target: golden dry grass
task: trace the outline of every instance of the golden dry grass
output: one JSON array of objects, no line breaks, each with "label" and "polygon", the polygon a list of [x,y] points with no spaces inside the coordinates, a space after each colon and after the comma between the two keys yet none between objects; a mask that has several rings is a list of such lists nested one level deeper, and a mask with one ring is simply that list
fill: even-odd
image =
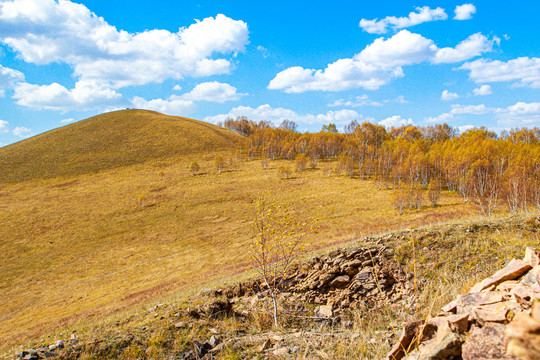
[{"label": "golden dry grass", "polygon": [[156,112],[144,110],[123,110],[103,114],[50,131],[0,149],[0,183],[21,181],[39,178],[53,178],[59,176],[70,176],[95,172],[128,165],[144,163],[150,160],[165,159],[174,156],[203,153],[210,151],[234,150],[242,137],[234,132],[203,122],[187,118],[164,115]]},{"label": "golden dry grass", "polygon": [[[238,170],[218,174],[213,169],[211,160],[199,160],[206,174],[192,176],[180,158],[177,163],[139,165],[74,177],[4,185],[0,189],[0,217],[2,241],[0,245],[0,301],[3,305],[0,318],[0,343],[13,343],[84,317],[98,316],[125,308],[153,297],[187,288],[247,269],[246,246],[251,235],[250,222],[253,215],[253,200],[268,191],[279,202],[289,202],[299,217],[319,217],[319,233],[309,239],[311,248],[324,247],[368,234],[438,222],[477,212],[456,198],[446,195],[440,207],[398,215],[390,206],[391,190],[377,191],[373,182],[339,177],[324,177],[318,170],[301,173],[291,180],[279,180],[275,171],[280,162],[273,162],[268,170],[263,171],[258,162],[240,163]],[[143,208],[138,200],[142,193],[147,199]]]},{"label": "golden dry grass", "polygon": [[[195,132],[193,125],[188,126],[190,137],[202,142],[193,144],[183,143],[187,130],[173,142],[163,138],[172,127],[161,123],[154,113],[142,113],[143,121],[137,121],[137,125],[122,123],[120,131],[113,126],[116,136],[130,131],[139,132],[145,120],[152,122],[150,127],[163,135],[138,153],[144,139],[111,141],[112,150],[81,140],[78,156],[73,148],[70,157],[59,154],[73,144],[67,140],[93,126],[96,136],[106,137],[106,131],[99,132],[101,120],[90,119],[89,124],[73,124],[63,129],[74,133],[67,135],[60,130],[3,149],[13,167],[22,158],[29,164],[24,171],[13,170],[0,181],[0,345],[1,350],[48,332],[77,324],[87,325],[96,324],[109,315],[123,313],[135,305],[202,286],[207,283],[248,269],[246,248],[251,236],[250,222],[253,216],[253,201],[267,191],[278,202],[289,203],[297,217],[318,217],[319,232],[306,240],[312,250],[350,241],[361,236],[475,215],[478,211],[453,194],[443,194],[440,207],[405,212],[401,217],[390,206],[391,190],[377,190],[374,182],[335,176],[325,177],[321,168],[297,173],[289,180],[279,180],[276,169],[286,161],[272,161],[264,171],[258,161],[238,162],[219,175],[214,166],[215,150],[229,161],[234,156],[230,146],[237,140],[237,135],[207,124]],[[42,158],[41,164],[28,156],[44,150],[39,142],[54,134],[54,139],[64,139],[64,147],[51,149],[59,158]],[[193,176],[187,167],[195,159],[201,166],[200,175]],[[179,129],[186,124],[178,118],[166,119]],[[218,137],[216,147],[208,145]]]}]

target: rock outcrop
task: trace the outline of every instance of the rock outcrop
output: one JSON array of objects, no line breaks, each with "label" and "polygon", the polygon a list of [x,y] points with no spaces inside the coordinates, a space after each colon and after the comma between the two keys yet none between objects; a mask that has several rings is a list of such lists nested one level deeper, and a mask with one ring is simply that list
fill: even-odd
[{"label": "rock outcrop", "polygon": [[466,294],[458,296],[455,300],[443,307],[437,316],[429,320],[410,323],[405,326],[400,339],[385,358],[389,360],[422,360],[433,359],[446,360],[461,359],[465,360],[482,359],[531,360],[540,358],[540,274],[540,252],[528,247],[523,260],[513,260],[504,268],[477,284]]},{"label": "rock outcrop", "polygon": [[[393,258],[389,250],[383,246],[377,244],[368,248],[349,250],[337,250],[321,257],[313,258],[307,263],[294,268],[280,281],[282,285],[281,297],[287,302],[293,304],[304,304],[309,303],[319,305],[314,315],[324,318],[340,318],[347,310],[364,309],[378,309],[391,304],[397,306],[411,306],[414,301],[412,283],[409,281],[413,275],[407,275]],[[215,291],[215,295],[224,296],[232,300],[236,298],[249,298],[252,303],[265,296],[265,286],[258,280],[241,283],[228,288]]]}]

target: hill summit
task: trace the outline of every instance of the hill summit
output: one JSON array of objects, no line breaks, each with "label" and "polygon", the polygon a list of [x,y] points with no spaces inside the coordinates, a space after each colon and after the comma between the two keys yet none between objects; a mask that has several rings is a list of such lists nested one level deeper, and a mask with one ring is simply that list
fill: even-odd
[{"label": "hill summit", "polygon": [[127,109],[103,114],[62,127],[47,132],[0,149],[0,182],[15,182],[33,179],[53,178],[59,176],[71,176],[83,174],[160,159],[186,155],[231,150],[241,141],[241,136],[229,130],[207,123],[184,117],[169,116],[156,112],[144,110]]}]

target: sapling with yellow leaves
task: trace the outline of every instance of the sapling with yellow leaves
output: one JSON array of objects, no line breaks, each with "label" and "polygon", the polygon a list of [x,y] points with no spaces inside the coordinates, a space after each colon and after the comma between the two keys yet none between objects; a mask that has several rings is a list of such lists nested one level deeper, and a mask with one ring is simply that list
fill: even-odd
[{"label": "sapling with yellow leaves", "polygon": [[265,197],[257,199],[255,216],[252,225],[255,234],[252,240],[250,251],[250,258],[256,270],[262,281],[262,285],[266,287],[273,303],[274,326],[278,326],[277,297],[283,289],[283,281],[293,262],[304,250],[304,238],[309,234],[315,231],[313,218],[303,222],[295,218],[288,206],[277,203]]}]

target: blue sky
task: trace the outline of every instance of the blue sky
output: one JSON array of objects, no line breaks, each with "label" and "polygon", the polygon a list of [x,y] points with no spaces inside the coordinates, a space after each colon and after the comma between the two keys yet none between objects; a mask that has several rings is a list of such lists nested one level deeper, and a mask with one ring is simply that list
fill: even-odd
[{"label": "blue sky", "polygon": [[323,124],[333,122],[340,128],[355,119],[393,126],[412,124],[421,126],[445,122],[455,127],[485,126],[496,131],[516,127],[540,127],[540,27],[537,17],[540,12],[540,2],[533,0],[514,2],[492,1],[430,1],[418,2],[394,1],[312,1],[308,2],[288,1],[256,2],[250,1],[136,1],[124,2],[49,0],[0,0],[0,146],[107,111],[128,108],[142,108],[214,122],[241,115],[257,121],[266,120],[278,124],[284,119],[296,121],[302,131],[318,131]]}]

